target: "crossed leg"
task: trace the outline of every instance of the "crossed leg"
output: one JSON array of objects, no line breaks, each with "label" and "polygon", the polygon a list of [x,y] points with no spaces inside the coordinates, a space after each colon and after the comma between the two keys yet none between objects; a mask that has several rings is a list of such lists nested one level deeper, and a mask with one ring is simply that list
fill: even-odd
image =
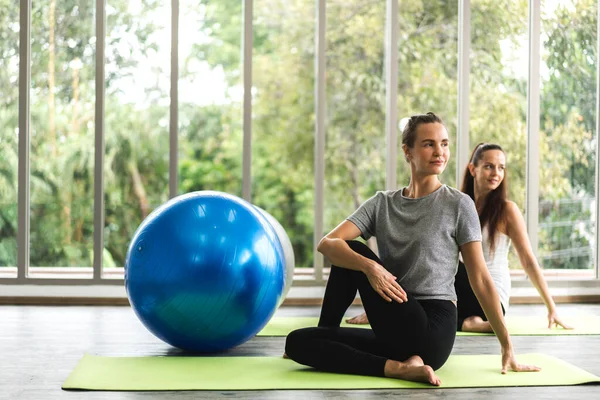
[{"label": "crossed leg", "polygon": [[[286,354],[296,362],[325,371],[390,377],[439,385],[440,381],[434,372],[434,368],[439,368],[447,358],[442,354],[436,354],[434,364],[426,365],[424,359],[419,355],[429,328],[428,316],[420,302],[409,295],[409,301],[402,303],[389,303],[383,299],[374,291],[363,273],[333,266],[328,282],[318,327],[301,329],[289,334],[286,343]],[[356,295],[358,290],[374,330],[339,327],[344,314]],[[433,340],[426,344],[425,348],[432,349],[444,341],[442,353],[449,355],[454,338],[456,313],[452,304],[453,314],[450,329],[438,340]],[[347,242],[353,250],[380,263],[379,259],[365,246],[358,242]]]}]

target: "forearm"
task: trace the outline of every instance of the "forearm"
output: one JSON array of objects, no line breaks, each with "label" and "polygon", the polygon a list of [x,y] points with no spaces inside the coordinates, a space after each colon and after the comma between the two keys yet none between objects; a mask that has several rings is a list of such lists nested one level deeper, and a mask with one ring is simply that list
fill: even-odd
[{"label": "forearm", "polygon": [[503,348],[507,349],[512,347],[509,335],[505,323],[502,311],[500,299],[494,284],[489,274],[482,274],[471,282],[470,282],[474,292],[490,324]]},{"label": "forearm", "polygon": [[524,219],[515,203],[509,202],[507,210],[507,221],[508,235],[512,241],[519,257],[520,262],[524,270],[536,288],[546,305],[550,313],[555,311],[554,301],[551,297],[541,269],[533,252],[531,244],[527,235],[527,230]]},{"label": "forearm", "polygon": [[534,286],[537,290],[544,302],[549,312],[555,312],[555,304],[551,296],[545,279],[543,273],[541,269],[538,265],[535,259],[527,262],[523,264],[524,269],[531,281]]},{"label": "forearm", "polygon": [[317,250],[327,257],[332,264],[344,268],[360,271],[364,273],[368,272],[373,266],[373,261],[353,251],[348,245],[345,240],[336,238],[324,238],[318,246]]}]

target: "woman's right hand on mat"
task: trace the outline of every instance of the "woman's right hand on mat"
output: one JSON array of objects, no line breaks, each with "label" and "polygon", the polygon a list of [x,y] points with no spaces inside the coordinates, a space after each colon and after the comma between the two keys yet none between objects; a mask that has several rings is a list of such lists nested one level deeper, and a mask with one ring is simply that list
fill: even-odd
[{"label": "woman's right hand on mat", "polygon": [[395,301],[399,303],[402,303],[408,300],[406,293],[402,288],[397,281],[397,278],[381,265],[374,262],[371,268],[367,271],[365,273],[373,289],[383,298],[388,302]]},{"label": "woman's right hand on mat", "polygon": [[515,372],[536,372],[541,370],[541,368],[536,366],[530,365],[519,364],[516,360],[512,351],[512,349],[508,349],[502,348],[502,374],[506,374],[509,369]]},{"label": "woman's right hand on mat", "polygon": [[551,329],[554,325],[558,328],[559,326],[563,328],[568,330],[573,329],[573,327],[566,324],[559,319],[555,311],[553,311],[548,313],[548,328]]}]

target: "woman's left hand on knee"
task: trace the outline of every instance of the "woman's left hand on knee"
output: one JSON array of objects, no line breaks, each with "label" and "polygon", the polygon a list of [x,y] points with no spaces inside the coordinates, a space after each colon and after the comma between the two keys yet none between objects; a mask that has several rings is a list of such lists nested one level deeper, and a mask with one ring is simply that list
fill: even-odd
[{"label": "woman's left hand on knee", "polygon": [[365,272],[370,284],[377,293],[385,300],[389,302],[394,301],[401,303],[408,301],[407,294],[397,281],[397,278],[382,266],[378,264],[374,264],[370,270]]}]

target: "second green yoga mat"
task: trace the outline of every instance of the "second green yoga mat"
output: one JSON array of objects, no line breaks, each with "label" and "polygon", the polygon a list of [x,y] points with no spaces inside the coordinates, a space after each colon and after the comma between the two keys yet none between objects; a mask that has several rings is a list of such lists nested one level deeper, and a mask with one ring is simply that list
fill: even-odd
[{"label": "second green yoga mat", "polygon": [[[518,316],[507,316],[506,321],[510,335],[600,335],[600,317],[596,316],[582,316],[565,318],[565,322],[574,327],[571,331],[560,328],[547,329],[547,319],[543,316],[528,317]],[[257,336],[286,336],[293,330],[306,327],[316,326],[318,322],[318,317],[274,317]],[[464,332],[457,332],[457,336],[464,336],[485,335],[483,334]],[[352,325],[344,323],[340,326],[347,327],[358,327],[369,328],[369,325]]]},{"label": "second green yoga mat", "polygon": [[[436,388],[430,385],[393,379],[319,372],[280,357],[104,357],[85,355],[63,385],[63,389],[121,391],[227,390],[333,389]],[[500,357],[496,355],[453,355],[437,373],[442,382],[442,388],[457,388],[523,386],[558,386],[600,382],[600,378],[558,359],[540,354],[518,355],[519,362],[538,365],[543,369],[539,372],[519,373],[510,372],[505,375],[500,374]]]}]

